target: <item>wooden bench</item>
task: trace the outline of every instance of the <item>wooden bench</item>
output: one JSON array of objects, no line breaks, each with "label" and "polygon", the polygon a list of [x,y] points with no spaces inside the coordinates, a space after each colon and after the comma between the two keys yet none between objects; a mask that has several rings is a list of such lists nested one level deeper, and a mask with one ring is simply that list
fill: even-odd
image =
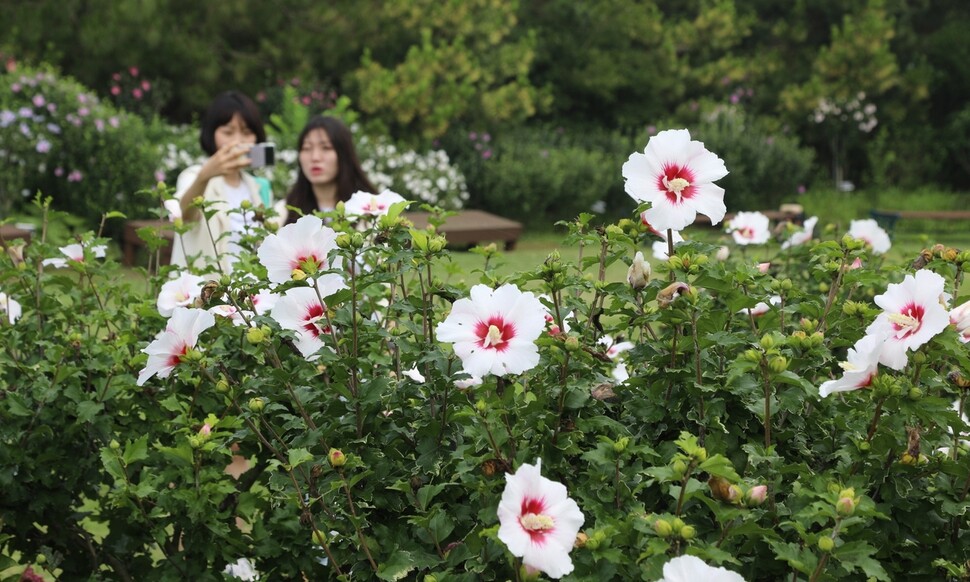
[{"label": "wooden bench", "polygon": [[[438,230],[451,245],[473,245],[483,241],[503,241],[506,250],[513,250],[524,227],[521,223],[478,210],[465,210],[448,217]],[[162,248],[161,264],[165,265],[170,261],[174,232],[168,220],[130,220],[125,223],[122,239],[123,263],[128,266],[135,266],[138,247],[145,247],[145,242],[136,234],[140,228],[151,227],[158,230],[161,237],[170,243]],[[428,226],[429,213],[415,211],[402,214],[419,229]]]},{"label": "wooden bench", "polygon": [[[510,251],[514,249],[524,227],[521,223],[479,210],[465,210],[448,217],[438,230],[451,245],[474,245],[484,241],[500,241],[504,243],[505,250]],[[410,220],[417,229],[427,227],[429,213],[420,211],[404,212],[403,216]]]},{"label": "wooden bench", "polygon": [[135,266],[137,249],[145,246],[145,241],[140,238],[137,233],[140,228],[150,227],[156,230],[168,243],[160,249],[161,253],[160,260],[162,266],[170,263],[172,248],[172,244],[175,234],[171,224],[168,220],[152,219],[145,220],[130,220],[125,223],[122,235],[123,264],[127,266]]},{"label": "wooden bench", "polygon": [[870,209],[870,217],[876,220],[876,221],[891,237],[894,233],[897,222],[901,219],[952,222],[958,222],[963,221],[970,222],[970,211],[948,210],[892,210]]},{"label": "wooden bench", "polygon": [[6,224],[0,226],[0,248],[5,248],[8,242],[18,239],[22,239],[28,243],[31,241],[32,235],[32,230],[14,225]]}]

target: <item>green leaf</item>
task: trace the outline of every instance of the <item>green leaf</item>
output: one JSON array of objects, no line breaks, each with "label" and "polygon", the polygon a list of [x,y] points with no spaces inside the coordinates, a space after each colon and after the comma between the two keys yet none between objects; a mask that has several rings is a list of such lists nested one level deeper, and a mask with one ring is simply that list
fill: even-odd
[{"label": "green leaf", "polygon": [[739,481],[740,477],[735,470],[730,460],[719,454],[715,454],[699,465],[699,469],[712,475],[722,477],[730,481],[735,482]]},{"label": "green leaf", "polygon": [[85,401],[79,403],[77,406],[77,417],[79,422],[91,422],[97,414],[101,412],[104,408],[104,404],[92,401]]},{"label": "green leaf", "polygon": [[309,452],[306,448],[297,448],[288,450],[288,461],[291,468],[295,468],[303,463],[310,461],[314,458],[314,455]]},{"label": "green leaf", "polygon": [[125,465],[129,465],[134,462],[143,460],[148,457],[147,448],[148,435],[144,435],[136,440],[126,444],[122,458]]},{"label": "green leaf", "polygon": [[878,561],[870,557],[877,552],[877,548],[863,541],[852,541],[844,544],[836,548],[833,552],[833,556],[844,566],[849,570],[857,569],[861,569],[867,577],[879,580],[889,581],[890,579],[887,573]]},{"label": "green leaf", "polygon": [[382,580],[394,582],[406,578],[408,574],[418,566],[410,552],[402,550],[398,550],[386,561],[378,566],[377,576]]}]

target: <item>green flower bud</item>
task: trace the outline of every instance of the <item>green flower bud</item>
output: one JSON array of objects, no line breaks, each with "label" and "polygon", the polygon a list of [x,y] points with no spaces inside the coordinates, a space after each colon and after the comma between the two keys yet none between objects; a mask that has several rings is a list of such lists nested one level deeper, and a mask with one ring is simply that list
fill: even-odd
[{"label": "green flower bud", "polygon": [[662,538],[667,538],[671,536],[673,532],[673,529],[671,525],[667,520],[659,519],[654,522],[653,527],[658,536]]},{"label": "green flower bud", "polygon": [[256,327],[250,327],[246,333],[246,339],[249,343],[253,345],[257,345],[261,343],[266,339],[266,335],[263,329]]},{"label": "green flower bud", "polygon": [[487,405],[484,399],[479,399],[476,403],[475,405],[476,411],[480,413],[480,414],[484,414],[487,410]]},{"label": "green flower bud", "polygon": [[678,480],[682,479],[687,470],[687,465],[683,460],[677,459],[671,463],[671,468],[673,475],[674,479]]},{"label": "green flower bud", "polygon": [[683,540],[688,541],[692,539],[696,536],[696,529],[692,526],[686,525],[679,531],[679,535]]},{"label": "green flower bud", "polygon": [[291,275],[291,279],[295,281],[300,281],[305,280],[307,276],[305,272],[301,269],[297,268],[292,271]]},{"label": "green flower bud", "polygon": [[671,523],[672,529],[674,533],[679,533],[686,525],[681,518],[674,518]]},{"label": "green flower bud", "polygon": [[220,393],[228,393],[230,389],[229,383],[225,379],[221,379],[216,383],[215,390]]},{"label": "green flower bud", "polygon": [[252,204],[250,200],[246,199],[244,199],[240,204],[241,209],[246,210],[252,208]]},{"label": "green flower bud", "polygon": [[265,403],[264,399],[259,397],[254,397],[249,400],[248,406],[251,411],[255,413],[260,413],[264,409]]},{"label": "green flower bud", "polygon": [[706,448],[702,447],[698,447],[694,455],[694,457],[697,461],[702,463],[707,460],[707,453]]},{"label": "green flower bud", "polygon": [[120,444],[117,440],[113,439],[112,439],[109,444],[109,448],[112,450],[119,450],[120,448]]},{"label": "green flower bud", "polygon": [[769,362],[769,368],[775,373],[781,373],[787,370],[788,366],[788,361],[785,357],[781,356],[774,356]]},{"label": "green flower bud", "polygon": [[320,546],[324,546],[326,543],[326,535],[323,531],[315,529],[312,533],[311,538],[313,543]]},{"label": "green flower bud", "polygon": [[181,358],[184,361],[193,362],[197,362],[201,360],[203,356],[202,352],[198,350],[193,348],[188,348]]},{"label": "green flower bud", "polygon": [[824,334],[819,331],[812,333],[810,337],[810,342],[813,347],[817,347],[821,345],[824,341]]},{"label": "green flower bud", "polygon": [[328,454],[328,460],[331,465],[336,468],[343,467],[346,463],[346,456],[339,449],[331,448]]},{"label": "green flower bud", "polygon": [[428,248],[429,252],[434,253],[438,253],[442,251],[445,247],[447,242],[445,237],[439,235],[431,236],[428,242]]},{"label": "green flower bud", "polygon": [[629,437],[622,437],[615,442],[614,441],[613,447],[615,453],[621,453],[625,450],[629,443]]},{"label": "green flower bud", "polygon": [[747,349],[743,355],[744,359],[752,363],[760,363],[762,359],[763,355],[759,350],[753,349]]},{"label": "green flower bud", "polygon": [[576,351],[580,349],[580,343],[578,338],[574,336],[568,336],[564,342],[565,348],[570,351]]},{"label": "green flower bud", "polygon": [[773,334],[768,334],[761,337],[760,342],[761,347],[765,350],[769,350],[775,346],[776,342]]},{"label": "green flower bud", "polygon": [[607,226],[605,230],[607,234],[613,236],[620,235],[624,234],[623,229],[617,225],[612,224]]},{"label": "green flower bud", "polygon": [[835,544],[833,539],[827,536],[823,536],[818,539],[817,545],[819,549],[823,552],[831,552],[834,548]]},{"label": "green flower bud", "polygon": [[349,233],[341,233],[336,237],[335,242],[336,246],[341,249],[346,249],[350,248],[351,242],[351,238]]},{"label": "green flower bud", "polygon": [[920,388],[913,386],[915,387],[911,387],[908,393],[909,400],[919,400],[923,396],[923,392]]},{"label": "green flower bud", "polygon": [[203,438],[197,435],[191,435],[188,440],[191,448],[196,449],[200,448],[204,444]]}]

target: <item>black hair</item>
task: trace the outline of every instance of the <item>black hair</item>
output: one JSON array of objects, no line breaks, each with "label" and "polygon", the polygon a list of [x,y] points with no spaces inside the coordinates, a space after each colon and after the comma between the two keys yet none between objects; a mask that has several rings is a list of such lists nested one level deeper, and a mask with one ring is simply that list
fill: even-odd
[{"label": "black hair", "polygon": [[235,114],[239,114],[246,125],[255,135],[257,143],[266,142],[266,135],[263,123],[257,106],[249,97],[239,91],[231,90],[218,95],[211,102],[202,119],[200,133],[200,146],[205,153],[210,156],[216,152],[215,133],[218,127],[228,124]]},{"label": "black hair", "polygon": [[[343,122],[336,118],[328,116],[316,115],[309,120],[298,137],[297,150],[301,151],[308,134],[315,129],[324,129],[337,155],[338,172],[336,177],[338,201],[346,202],[357,190],[376,194],[376,189],[369,180],[360,165],[350,130]],[[319,209],[312,185],[300,167],[296,181],[287,195],[286,204],[299,209],[303,215],[311,214]],[[292,211],[288,213],[287,223],[293,223],[302,215]]]}]

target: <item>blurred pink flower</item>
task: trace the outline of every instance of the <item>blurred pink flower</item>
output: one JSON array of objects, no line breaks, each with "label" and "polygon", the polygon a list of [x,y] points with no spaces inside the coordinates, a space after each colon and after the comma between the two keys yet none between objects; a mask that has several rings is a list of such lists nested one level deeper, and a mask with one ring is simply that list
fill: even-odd
[{"label": "blurred pink flower", "polygon": [[78,170],[73,170],[68,174],[67,179],[70,182],[79,182],[83,180],[83,174]]},{"label": "blurred pink flower", "polygon": [[137,67],[133,66],[129,68],[129,72],[132,77],[137,77],[139,74],[139,70]]},{"label": "blurred pink flower", "polygon": [[183,271],[176,279],[171,279],[163,284],[156,299],[156,305],[159,312],[163,317],[171,317],[177,307],[191,307],[200,296],[206,278]]},{"label": "blurred pink flower", "polygon": [[968,301],[950,311],[949,317],[951,323],[959,334],[962,342],[966,343],[970,342],[970,301]]},{"label": "blurred pink flower", "polygon": [[767,242],[771,235],[769,224],[769,220],[767,216],[759,212],[745,212],[738,212],[728,223],[726,231],[731,234],[736,244],[741,245],[763,244]]},{"label": "blurred pink flower", "polygon": [[345,214],[348,219],[353,220],[362,216],[379,216],[387,214],[390,207],[394,204],[405,201],[403,197],[393,191],[385,190],[377,195],[367,192],[360,191],[353,194],[349,200],[345,203]]},{"label": "blurred pink flower", "polygon": [[110,89],[111,94],[116,96],[120,95],[122,89],[118,86],[112,86]]},{"label": "blurred pink flower", "polygon": [[135,99],[139,99],[140,100],[142,98],[143,94],[142,90],[137,87],[132,90],[132,95]]}]

